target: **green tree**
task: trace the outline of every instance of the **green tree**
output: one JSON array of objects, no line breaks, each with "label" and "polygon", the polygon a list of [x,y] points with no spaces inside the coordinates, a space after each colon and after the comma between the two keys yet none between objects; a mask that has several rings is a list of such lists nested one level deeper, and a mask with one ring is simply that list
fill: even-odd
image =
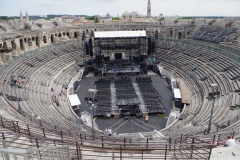
[{"label": "green tree", "polygon": [[121,18],[117,17],[113,17],[112,20],[121,20]]},{"label": "green tree", "polygon": [[158,21],[163,21],[164,20],[163,16],[162,18],[158,19]]},{"label": "green tree", "polygon": [[94,17],[96,16],[89,16],[84,19],[90,20],[94,20]]},{"label": "green tree", "polygon": [[96,15],[94,18],[94,23],[99,23],[99,19]]}]

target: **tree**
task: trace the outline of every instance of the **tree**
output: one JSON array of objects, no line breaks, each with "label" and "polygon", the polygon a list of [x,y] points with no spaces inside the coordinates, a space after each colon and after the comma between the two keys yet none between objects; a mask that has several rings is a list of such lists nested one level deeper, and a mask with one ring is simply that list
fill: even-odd
[{"label": "tree", "polygon": [[121,20],[121,18],[117,17],[113,17],[112,20]]},{"label": "tree", "polygon": [[99,19],[96,15],[94,18],[94,23],[99,23]]},{"label": "tree", "polygon": [[94,20],[95,17],[93,16],[89,16],[84,19],[90,20]]},{"label": "tree", "polygon": [[162,18],[158,19],[159,22],[160,20],[160,22],[164,20],[163,16]]}]

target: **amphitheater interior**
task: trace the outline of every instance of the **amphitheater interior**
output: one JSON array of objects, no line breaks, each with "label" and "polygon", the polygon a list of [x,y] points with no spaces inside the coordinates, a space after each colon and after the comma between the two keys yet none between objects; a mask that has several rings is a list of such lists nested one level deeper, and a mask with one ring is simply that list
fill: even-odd
[{"label": "amphitheater interior", "polygon": [[[40,21],[28,22],[17,22],[13,21],[0,23],[0,122],[0,151],[2,159],[72,159],[76,160],[113,159],[117,160],[128,159],[225,159],[239,159],[240,155],[240,135],[239,131],[240,127],[240,62],[240,21],[233,19],[222,19],[210,22],[201,20],[192,21],[180,20],[177,23],[171,20],[165,20],[165,24],[133,23],[123,23],[89,24],[71,26],[63,22]],[[92,134],[91,114],[86,112],[76,114],[72,108],[67,97],[72,94],[74,89],[73,85],[75,81],[79,81],[86,76],[83,72],[84,63],[93,57],[86,54],[85,43],[95,32],[108,31],[136,31],[145,29],[147,36],[155,40],[155,52],[148,55],[148,59],[155,58],[159,69],[158,74],[165,79],[181,78],[189,89],[191,93],[191,102],[182,109],[181,113],[188,116],[184,119],[177,117],[168,120],[169,124],[163,129],[146,132],[127,133],[111,136],[105,135],[103,131],[95,127],[95,134]],[[212,111],[213,100],[209,100],[209,93],[213,93],[208,84],[217,84],[219,93],[215,100],[215,104]],[[223,143],[230,134],[236,141],[236,147],[223,147]],[[53,97],[54,93],[62,93],[58,103],[54,102]],[[208,131],[209,117],[213,110],[210,134]],[[16,85],[12,85],[12,79],[15,75],[19,78]],[[125,58],[139,54],[134,52],[126,53]],[[107,56],[110,52],[104,52]],[[229,23],[228,28],[224,26]]]}]

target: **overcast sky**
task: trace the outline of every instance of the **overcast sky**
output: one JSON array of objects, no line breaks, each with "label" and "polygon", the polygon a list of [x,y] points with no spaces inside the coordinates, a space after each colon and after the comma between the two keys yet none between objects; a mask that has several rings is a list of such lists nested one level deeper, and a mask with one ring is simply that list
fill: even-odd
[{"label": "overcast sky", "polygon": [[[83,14],[88,15],[105,15],[109,12],[113,16],[121,15],[125,11],[131,12],[136,11],[143,15],[147,14],[147,0],[0,0],[0,15],[15,16],[19,16],[20,8],[25,15],[25,10],[27,10],[29,15],[36,15],[59,14],[64,14],[79,15]],[[163,15],[196,16],[240,16],[240,0],[151,0],[152,4],[152,16],[158,16],[161,12]]]}]

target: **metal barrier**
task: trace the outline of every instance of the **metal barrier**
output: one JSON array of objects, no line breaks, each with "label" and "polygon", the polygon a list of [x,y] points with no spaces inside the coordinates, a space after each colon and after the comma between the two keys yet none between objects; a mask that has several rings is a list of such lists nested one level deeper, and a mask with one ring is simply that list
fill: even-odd
[{"label": "metal barrier", "polygon": [[58,146],[54,147],[40,148],[24,150],[25,149],[16,149],[0,148],[0,152],[3,160],[8,160],[12,159],[17,160],[22,160],[35,159],[39,160],[44,159],[56,159],[67,160],[71,160],[70,150],[69,147],[71,146]]},{"label": "metal barrier", "polygon": [[[177,133],[173,135],[169,135],[166,137],[159,137],[154,139],[145,137],[140,139],[138,138],[125,138],[109,136],[105,136],[86,134],[73,135],[69,135],[65,137],[61,135],[61,137],[56,133],[54,137],[54,130],[47,133],[43,131],[42,135],[35,128],[30,128],[24,129],[20,122],[5,121],[1,121],[0,125],[5,128],[11,131],[9,132],[1,132],[3,141],[4,139],[7,144],[17,144],[21,149],[21,145],[30,147],[34,148],[35,147],[40,149],[34,151],[38,151],[42,150],[39,155],[44,156],[48,155],[48,150],[39,148],[45,146],[51,146],[68,145],[70,151],[64,151],[65,157],[70,154],[71,158],[82,159],[93,157],[112,159],[116,158],[121,159],[129,158],[133,157],[135,159],[166,159],[174,155],[176,156],[184,154],[188,159],[196,158],[197,157],[200,159],[209,159],[211,151],[214,146],[212,142],[221,139],[214,135],[178,135]],[[2,150],[1,154],[2,153],[13,153],[8,150]],[[37,152],[33,156],[38,157]],[[19,141],[15,142],[16,138]],[[31,149],[30,151],[25,153],[30,153]]]}]

